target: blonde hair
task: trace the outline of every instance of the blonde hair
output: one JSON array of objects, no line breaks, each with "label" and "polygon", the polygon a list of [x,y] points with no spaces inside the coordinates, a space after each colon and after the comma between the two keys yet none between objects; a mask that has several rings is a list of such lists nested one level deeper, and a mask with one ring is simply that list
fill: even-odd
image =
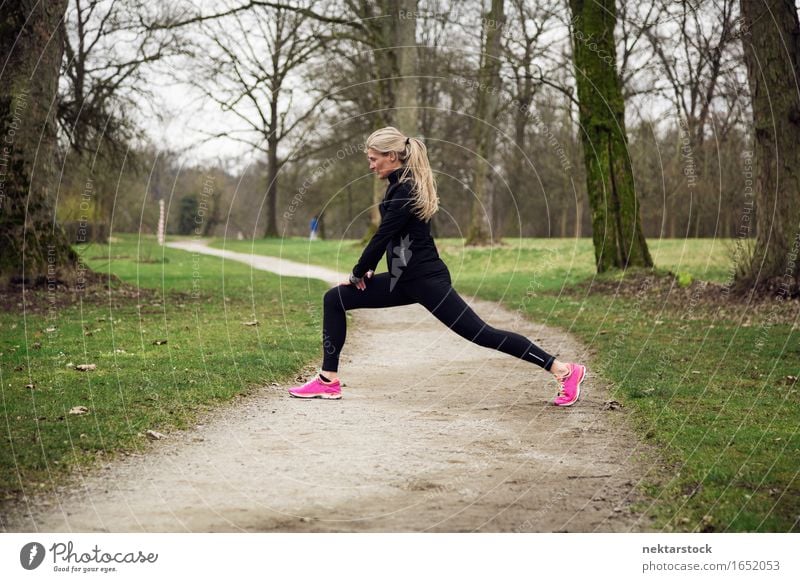
[{"label": "blonde hair", "polygon": [[412,194],[415,198],[413,207],[423,221],[429,221],[438,210],[439,200],[437,195],[435,179],[428,159],[426,146],[420,139],[403,135],[399,130],[393,127],[386,127],[373,132],[367,139],[365,146],[365,153],[372,150],[385,154],[395,152],[402,164],[403,170],[399,181],[409,181],[413,183]]}]

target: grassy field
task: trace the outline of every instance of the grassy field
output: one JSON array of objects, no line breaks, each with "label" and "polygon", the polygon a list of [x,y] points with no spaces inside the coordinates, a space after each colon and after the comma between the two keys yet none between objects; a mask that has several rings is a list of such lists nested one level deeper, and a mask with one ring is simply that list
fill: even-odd
[{"label": "grassy field", "polygon": [[[774,303],[747,304],[725,301],[721,288],[729,278],[731,241],[693,240],[650,241],[651,251],[660,270],[679,274],[684,287],[641,273],[596,277],[592,268],[591,240],[508,240],[506,246],[467,251],[461,240],[440,239],[436,242],[453,275],[454,286],[462,293],[501,302],[536,321],[562,328],[579,337],[595,354],[589,364],[613,383],[613,395],[631,411],[641,438],[663,452],[660,462],[652,466],[644,487],[655,502],[647,508],[663,529],[679,531],[798,531],[800,527],[800,401],[796,379],[800,371],[800,338],[797,305]],[[350,271],[363,246],[353,241],[314,241],[299,239],[212,242],[215,247],[284,257]],[[717,282],[717,287],[705,287],[701,281]],[[626,284],[624,279],[638,281],[639,287]]]},{"label": "grassy field", "polygon": [[[168,433],[172,429],[191,426],[204,411],[258,386],[289,380],[305,364],[320,354],[321,297],[328,286],[321,282],[282,278],[232,262],[158,247],[152,237],[122,236],[119,242],[108,246],[92,245],[78,248],[86,263],[96,272],[113,273],[134,287],[95,293],[81,301],[57,303],[51,310],[46,291],[22,315],[22,308],[0,312],[0,393],[4,441],[0,451],[0,489],[8,500],[21,492],[60,484],[69,471],[103,456],[140,450],[148,445],[147,430]],[[81,364],[96,364],[95,371],[79,372],[74,367]],[[70,410],[83,405],[89,412],[70,415]],[[242,325],[257,320],[259,325]]]}]

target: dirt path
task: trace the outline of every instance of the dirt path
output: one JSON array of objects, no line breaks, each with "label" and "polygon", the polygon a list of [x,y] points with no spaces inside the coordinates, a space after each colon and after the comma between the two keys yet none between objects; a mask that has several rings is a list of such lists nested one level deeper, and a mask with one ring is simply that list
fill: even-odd
[{"label": "dirt path", "polygon": [[[626,426],[625,412],[600,410],[608,395],[602,380],[590,374],[580,403],[566,410],[548,404],[557,389],[551,377],[525,362],[471,344],[449,331],[418,305],[388,309],[354,311],[343,358],[344,399],[337,401],[303,401],[288,397],[285,386],[270,386],[214,414],[202,425],[155,443],[146,455],[129,457],[83,477],[80,487],[66,492],[12,523],[16,531],[137,532],[308,531],[644,531],[650,523],[633,512],[634,486],[644,471],[637,459],[643,450]],[[559,331],[527,322],[494,303],[474,300],[469,301],[482,317],[495,326],[518,331],[568,359],[586,360],[582,346]],[[341,274],[275,259],[175,243],[170,245],[252,263],[255,268],[339,281]]]}]

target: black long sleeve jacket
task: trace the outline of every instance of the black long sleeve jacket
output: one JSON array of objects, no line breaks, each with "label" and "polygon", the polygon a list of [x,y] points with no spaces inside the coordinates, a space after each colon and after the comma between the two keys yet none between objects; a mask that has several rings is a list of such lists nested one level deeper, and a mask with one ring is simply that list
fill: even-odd
[{"label": "black long sleeve jacket", "polygon": [[405,281],[446,273],[447,267],[440,257],[430,230],[430,222],[422,220],[413,209],[412,182],[399,180],[404,168],[400,168],[388,175],[389,183],[384,198],[379,207],[382,220],[379,227],[367,245],[352,272],[357,277],[363,277],[366,272],[375,269],[381,257],[385,252],[389,273]]}]

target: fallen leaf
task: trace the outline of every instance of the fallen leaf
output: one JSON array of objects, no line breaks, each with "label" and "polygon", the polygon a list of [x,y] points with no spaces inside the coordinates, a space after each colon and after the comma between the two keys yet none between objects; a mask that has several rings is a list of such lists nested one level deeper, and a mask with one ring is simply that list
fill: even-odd
[{"label": "fallen leaf", "polygon": [[96,369],[96,364],[81,364],[76,366],[75,365],[75,369],[79,371],[92,371]]},{"label": "fallen leaf", "polygon": [[81,415],[86,414],[90,411],[87,407],[83,406],[75,406],[70,409],[69,414],[74,415]]},{"label": "fallen leaf", "polygon": [[243,321],[242,325],[249,326],[258,326],[259,324],[260,323],[256,320],[252,320],[254,321],[244,322]]},{"label": "fallen leaf", "polygon": [[54,327],[49,327],[45,329],[45,332],[50,333],[52,333],[56,331],[56,328]]},{"label": "fallen leaf", "polygon": [[31,383],[32,384],[27,384],[25,387],[28,389],[35,389],[35,384]]},{"label": "fallen leaf", "polygon": [[153,345],[162,345],[167,344],[167,340],[165,339],[161,340],[157,340],[153,341]]},{"label": "fallen leaf", "polygon": [[153,430],[146,430],[146,435],[149,439],[154,440],[158,440],[165,439],[166,435],[163,434]]},{"label": "fallen leaf", "polygon": [[623,408],[623,405],[619,402],[615,400],[608,400],[610,401],[605,401],[602,407],[602,410],[617,410]]}]

